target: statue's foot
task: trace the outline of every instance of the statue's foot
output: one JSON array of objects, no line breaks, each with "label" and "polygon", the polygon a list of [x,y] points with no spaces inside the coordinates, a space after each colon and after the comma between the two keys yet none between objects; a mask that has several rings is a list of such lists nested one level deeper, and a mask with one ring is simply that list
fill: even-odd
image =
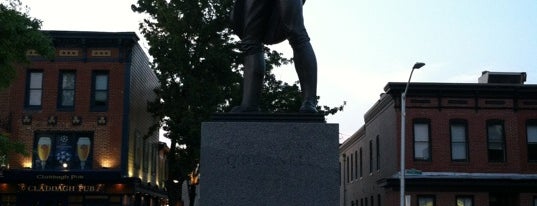
[{"label": "statue's foot", "polygon": [[260,108],[257,106],[236,106],[231,109],[230,113],[247,113],[260,112]]},{"label": "statue's foot", "polygon": [[314,102],[310,101],[304,101],[301,106],[299,110],[300,113],[316,113],[318,112],[316,108],[316,104]]}]

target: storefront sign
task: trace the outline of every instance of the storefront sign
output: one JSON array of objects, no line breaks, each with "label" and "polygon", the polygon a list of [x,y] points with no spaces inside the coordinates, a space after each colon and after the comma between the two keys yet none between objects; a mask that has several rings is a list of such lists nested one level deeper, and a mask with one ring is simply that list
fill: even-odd
[{"label": "storefront sign", "polygon": [[38,184],[42,183],[53,184],[67,183],[72,184],[88,184],[101,183],[104,181],[121,181],[121,175],[120,171],[115,170],[95,171],[60,171],[62,172],[54,171],[28,170],[4,170],[4,180],[8,180],[11,182],[21,182]]},{"label": "storefront sign", "polygon": [[22,183],[18,185],[20,193],[21,192],[103,192],[104,190],[104,184],[87,185],[83,184],[73,185],[60,184],[56,185],[40,184],[39,185],[25,184]]},{"label": "storefront sign", "polygon": [[36,175],[36,178],[34,179],[41,180],[84,180],[85,176],[81,175],[76,175],[72,174],[70,175]]}]

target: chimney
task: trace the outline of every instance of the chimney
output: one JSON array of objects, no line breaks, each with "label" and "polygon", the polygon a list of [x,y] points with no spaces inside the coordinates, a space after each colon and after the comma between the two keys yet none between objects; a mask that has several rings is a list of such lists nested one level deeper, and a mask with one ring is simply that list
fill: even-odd
[{"label": "chimney", "polygon": [[505,84],[523,84],[526,80],[526,73],[524,72],[498,72],[482,71],[482,76],[478,78],[478,83],[486,83]]}]

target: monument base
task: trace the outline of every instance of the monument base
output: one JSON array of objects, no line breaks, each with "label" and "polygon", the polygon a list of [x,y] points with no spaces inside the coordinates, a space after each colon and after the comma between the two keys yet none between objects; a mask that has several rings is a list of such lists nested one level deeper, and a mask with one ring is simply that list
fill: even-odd
[{"label": "monument base", "polygon": [[302,205],[335,206],[339,204],[338,124],[315,123],[290,121],[292,122],[254,122],[250,121],[238,122],[212,121],[202,123],[200,173],[200,206],[219,206],[223,205],[244,206],[283,206]]}]

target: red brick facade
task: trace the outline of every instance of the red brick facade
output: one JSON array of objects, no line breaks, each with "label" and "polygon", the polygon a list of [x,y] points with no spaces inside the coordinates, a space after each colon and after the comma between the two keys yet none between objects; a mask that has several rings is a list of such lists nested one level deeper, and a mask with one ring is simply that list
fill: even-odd
[{"label": "red brick facade", "polygon": [[[12,126],[12,137],[25,143],[29,148],[33,143],[34,131],[94,131],[94,141],[99,143],[99,147],[94,147],[94,168],[98,168],[105,165],[101,161],[109,160],[107,167],[116,169],[120,169],[120,149],[122,132],[123,114],[124,73],[125,63],[64,62],[60,63],[45,61],[47,62],[36,62],[31,65],[22,68],[18,70],[18,78],[11,87],[12,91],[10,110]],[[105,112],[92,112],[90,108],[92,73],[95,69],[105,69],[109,71],[111,81],[110,84],[109,109]],[[76,94],[74,111],[58,111],[57,106],[58,83],[59,71],[67,69],[76,69]],[[43,88],[42,109],[38,110],[29,110],[24,108],[26,81],[26,71],[30,69],[43,69]],[[29,159],[19,155],[15,158],[11,159],[10,164],[12,168],[23,168],[24,164]],[[24,115],[31,115],[32,119],[32,123],[28,125],[22,125],[22,119]],[[71,121],[74,115],[79,116],[82,120],[81,125],[73,125]],[[50,116],[57,116],[57,124],[53,126],[49,125],[47,121]],[[105,116],[108,124],[100,126],[97,123],[97,119],[102,116]]]},{"label": "red brick facade", "polygon": [[[28,53],[32,63],[17,68],[17,78],[10,87],[0,93],[0,122],[9,133],[11,139],[25,144],[31,155],[26,157],[21,155],[11,154],[9,158],[10,170],[4,173],[12,176],[5,176],[5,181],[17,182],[18,176],[41,177],[45,174],[55,178],[65,174],[75,174],[90,180],[83,184],[99,184],[104,194],[113,193],[109,198],[112,206],[117,199],[123,205],[164,203],[164,182],[166,178],[166,162],[165,157],[166,147],[159,142],[158,131],[149,134],[149,127],[157,122],[147,110],[147,103],[155,98],[154,90],[158,85],[158,80],[149,65],[148,57],[138,44],[138,38],[134,32],[88,32],[66,31],[44,31],[52,37],[57,54],[53,60],[46,60],[39,56]],[[66,108],[59,105],[62,81],[61,74],[67,70],[75,74],[74,104]],[[29,75],[32,71],[42,71],[41,106],[33,107],[28,106],[30,82]],[[40,135],[52,136],[54,147],[58,154],[51,153],[50,157],[45,166],[41,166],[41,159],[37,153],[37,141]],[[81,136],[91,139],[90,155],[87,160],[78,159],[76,137],[80,141]],[[98,108],[94,102],[97,98],[96,77],[99,73],[106,77],[105,84],[105,103]],[[0,189],[0,195],[18,199],[17,204],[27,204],[19,202],[25,198],[17,193],[24,190],[15,186]],[[58,198],[49,200],[59,204],[71,204],[66,195],[58,194]],[[57,166],[50,166],[51,158],[56,158],[60,162],[68,162],[63,170]],[[110,174],[117,175],[117,179],[99,179],[100,173],[104,176]],[[61,182],[46,182],[53,188],[54,184],[68,184]],[[66,160],[60,155],[60,151],[68,154]],[[78,194],[87,198],[92,199],[91,194]],[[117,189],[117,184],[124,184],[121,189]]]},{"label": "red brick facade", "polygon": [[[473,205],[522,205],[535,206],[537,198],[537,161],[529,159],[528,134],[527,136],[528,123],[537,120],[537,85],[480,83],[475,84],[427,83],[411,83],[406,101],[405,169],[414,171],[406,175],[406,195],[410,197],[412,206],[418,206],[418,199],[433,200],[435,206],[446,206],[457,205],[457,197],[461,201],[472,201]],[[341,205],[350,206],[378,206],[399,205],[400,122],[400,97],[406,83],[388,83],[385,89],[386,93],[365,115],[365,125],[350,138],[340,146],[341,163]],[[453,159],[454,149],[450,125],[454,122],[464,122],[466,135],[464,159]],[[427,160],[416,159],[415,150],[421,145],[415,139],[414,123],[426,122],[428,126]],[[497,150],[496,142],[491,142],[487,123],[496,123],[503,125],[503,149]],[[492,155],[495,151],[501,151],[502,161],[496,161]],[[422,154],[420,149],[417,155]]]}]

